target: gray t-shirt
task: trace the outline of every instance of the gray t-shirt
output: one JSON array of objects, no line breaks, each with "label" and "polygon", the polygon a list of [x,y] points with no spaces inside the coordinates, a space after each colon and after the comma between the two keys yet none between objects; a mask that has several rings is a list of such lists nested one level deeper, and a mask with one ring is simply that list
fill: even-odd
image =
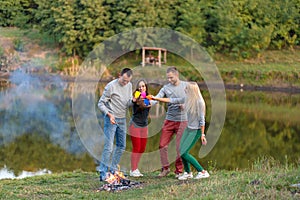
[{"label": "gray t-shirt", "polygon": [[[181,81],[180,81],[179,85],[176,86],[169,83],[163,86],[159,92],[155,97],[162,98],[166,97],[169,98],[183,98],[186,96],[185,93],[185,89],[188,83],[189,82]],[[187,117],[186,112],[183,111],[185,110],[182,110],[180,105],[183,103],[179,103],[175,102],[176,103],[169,102],[168,105],[167,114],[166,119],[172,121],[187,121]]]},{"label": "gray t-shirt", "polygon": [[[188,112],[187,115],[188,120],[188,124],[187,127],[191,129],[199,129],[200,127],[205,125],[205,113],[203,112],[200,113],[199,116],[195,116]],[[198,104],[199,108],[201,106],[201,102],[199,99]]]},{"label": "gray t-shirt", "polygon": [[126,109],[130,106],[132,105],[132,85],[130,82],[124,86],[120,85],[117,78],[107,84],[104,89],[103,93],[98,102],[98,106],[101,111],[106,115],[108,112],[112,114],[117,118],[125,118],[126,116]]},{"label": "gray t-shirt", "polygon": [[[193,115],[189,112],[187,112],[187,117],[188,123],[187,127],[191,129],[198,129],[202,126],[205,126],[205,115],[204,111],[198,114],[200,115],[197,116]],[[186,99],[186,98],[170,98],[170,102],[173,103],[184,103],[185,105]],[[199,98],[198,104],[197,106],[201,107],[201,101]],[[185,112],[187,111],[185,110],[184,110]]]}]

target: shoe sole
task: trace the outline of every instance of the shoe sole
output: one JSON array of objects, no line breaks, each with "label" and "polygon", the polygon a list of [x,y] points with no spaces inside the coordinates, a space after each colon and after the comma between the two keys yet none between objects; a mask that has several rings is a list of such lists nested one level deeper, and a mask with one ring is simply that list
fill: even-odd
[{"label": "shoe sole", "polygon": [[144,175],[129,175],[132,177],[142,177]]},{"label": "shoe sole", "polygon": [[202,177],[196,178],[196,177],[193,179],[200,179],[205,178],[209,178],[209,176],[204,176],[206,177]]},{"label": "shoe sole", "polygon": [[182,180],[193,179],[193,177],[188,177],[180,179],[178,177],[178,180]]}]

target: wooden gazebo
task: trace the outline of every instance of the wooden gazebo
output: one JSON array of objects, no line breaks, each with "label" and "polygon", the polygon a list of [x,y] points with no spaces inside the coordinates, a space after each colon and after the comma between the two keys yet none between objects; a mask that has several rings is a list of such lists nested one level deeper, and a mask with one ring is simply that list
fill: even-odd
[{"label": "wooden gazebo", "polygon": [[[143,47],[142,50],[142,64],[143,68],[146,64],[149,64],[161,66],[162,63],[166,63],[167,61],[167,50],[163,48],[153,47]],[[150,54],[146,56],[146,51],[158,51],[158,56],[156,57],[152,56],[150,52]],[[161,60],[162,58],[162,51],[163,53],[163,61]]]}]

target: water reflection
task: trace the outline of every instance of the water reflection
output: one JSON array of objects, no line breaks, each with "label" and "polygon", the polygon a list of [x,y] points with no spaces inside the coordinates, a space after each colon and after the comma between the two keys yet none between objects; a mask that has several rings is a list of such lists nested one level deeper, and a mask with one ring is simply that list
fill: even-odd
[{"label": "water reflection", "polygon": [[248,163],[252,164],[258,157],[266,156],[270,156],[283,163],[288,162],[299,163],[300,161],[300,103],[300,95],[296,94],[261,92],[249,92],[227,91],[227,114],[224,128],[220,140],[215,148],[205,160],[211,160],[216,162],[218,167],[225,168],[232,168],[230,169],[251,167]]},{"label": "water reflection", "polygon": [[[54,172],[72,170],[80,168],[89,171],[95,170],[95,159],[90,156],[81,142],[76,131],[72,115],[71,102],[71,93],[74,82],[66,82],[55,76],[31,76],[21,72],[13,75],[10,81],[10,86],[2,86],[0,90],[0,167],[6,166],[16,172],[20,172],[24,170],[33,171],[46,168]],[[271,156],[282,162],[288,161],[299,164],[300,158],[300,94],[278,93],[251,91],[242,92],[235,90],[226,91],[227,99],[227,114],[225,124],[220,138],[215,147],[201,162],[206,169],[212,162],[215,167],[225,169],[246,168],[259,157],[264,155]],[[150,135],[148,142],[146,152],[158,151],[159,135]],[[151,114],[152,120],[161,119],[164,113],[163,105],[152,109]],[[203,95],[207,103],[207,127],[209,126],[210,112],[210,98],[208,92],[203,89]],[[191,152],[197,157],[200,147],[199,142]],[[105,83],[100,83],[96,98],[102,93]],[[100,126],[103,126],[101,113],[96,108]],[[131,151],[131,143],[128,138],[126,151]],[[152,90],[153,94],[159,89],[153,86]]]},{"label": "water reflection", "polygon": [[1,152],[0,167],[5,165],[17,173],[23,170],[34,171],[46,168],[52,171],[72,170],[77,168],[90,169],[93,167],[93,159],[88,156],[83,145],[82,145],[75,129],[72,117],[71,106],[70,85],[63,81],[58,76],[48,76],[30,75],[20,71],[15,71],[10,78],[10,87],[0,90],[0,138]]}]

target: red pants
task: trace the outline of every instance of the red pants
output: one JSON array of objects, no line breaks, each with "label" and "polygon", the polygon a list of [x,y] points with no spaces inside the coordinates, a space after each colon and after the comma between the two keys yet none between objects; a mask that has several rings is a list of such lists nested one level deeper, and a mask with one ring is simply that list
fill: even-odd
[{"label": "red pants", "polygon": [[176,135],[176,150],[177,156],[176,154],[175,169],[175,173],[182,173],[183,171],[183,164],[180,155],[180,142],[183,132],[187,125],[187,121],[179,122],[181,121],[173,121],[165,120],[163,126],[159,145],[162,168],[167,169],[169,168],[168,153],[168,146],[174,134]]},{"label": "red pants", "polygon": [[129,132],[131,137],[132,145],[131,164],[131,169],[132,171],[137,169],[138,168],[138,164],[141,158],[143,152],[145,151],[146,147],[147,140],[148,134],[148,127],[135,127],[134,124],[131,124],[129,128]]}]

